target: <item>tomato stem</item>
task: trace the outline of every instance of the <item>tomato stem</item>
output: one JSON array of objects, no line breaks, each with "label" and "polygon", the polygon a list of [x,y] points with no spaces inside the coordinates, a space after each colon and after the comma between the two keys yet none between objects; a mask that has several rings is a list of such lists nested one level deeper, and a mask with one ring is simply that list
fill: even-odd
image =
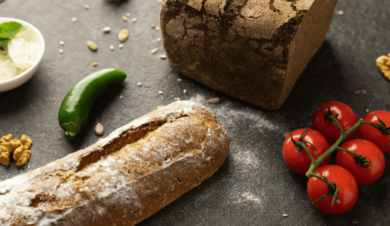
[{"label": "tomato stem", "polygon": [[333,206],[334,202],[340,203],[340,199],[339,201],[338,196],[339,189],[335,183],[334,182],[330,182],[325,176],[321,175],[317,175],[313,173],[311,173],[308,175],[316,178],[322,181],[327,184],[328,189],[327,193],[320,197],[316,200],[312,202],[313,204],[325,198],[330,195],[333,195],[331,206]]},{"label": "tomato stem", "polygon": [[334,119],[333,123],[340,129],[341,133],[341,134],[338,140],[321,156],[316,160],[312,161],[311,165],[309,169],[306,174],[307,177],[313,176],[312,175],[314,171],[320,164],[325,158],[338,149],[343,140],[347,138],[349,134],[350,134],[355,130],[363,123],[364,123],[363,119],[359,119],[357,123],[347,131],[343,131],[343,130],[338,122],[334,116],[332,115],[329,116],[332,118],[334,117]]},{"label": "tomato stem", "polygon": [[362,167],[365,168],[371,167],[371,162],[367,160],[367,159],[364,155],[360,155],[349,150],[339,147],[338,146],[338,150],[340,150],[346,152],[354,158],[355,162],[357,165]]}]

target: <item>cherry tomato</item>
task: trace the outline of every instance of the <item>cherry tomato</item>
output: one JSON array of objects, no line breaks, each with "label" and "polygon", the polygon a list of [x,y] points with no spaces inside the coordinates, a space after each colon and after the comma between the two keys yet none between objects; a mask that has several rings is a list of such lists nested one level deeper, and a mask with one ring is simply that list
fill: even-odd
[{"label": "cherry tomato", "polygon": [[[282,151],[284,160],[289,168],[295,172],[301,175],[305,175],[311,164],[311,161],[309,156],[305,150],[299,152],[294,144],[291,140],[291,135],[289,135],[284,142]],[[312,129],[309,129],[307,133],[303,139],[303,142],[309,142],[316,147],[318,151],[316,151],[310,144],[306,144],[307,149],[308,149],[315,159],[317,159],[329,149],[329,144],[325,137],[319,132]],[[294,141],[298,141],[301,135],[307,129],[298,129],[291,133]],[[329,161],[330,155],[322,161],[320,165],[326,165]]]},{"label": "cherry tomato", "polygon": [[[382,151],[384,153],[390,153],[390,145],[387,145],[389,141],[389,136],[382,133],[377,129],[371,126],[367,126],[367,124],[363,124],[358,128],[359,136],[360,138],[368,140],[372,142],[378,146]],[[377,117],[377,116],[385,123],[386,127],[390,127],[390,112],[384,111],[375,111],[368,113],[363,119],[364,121],[371,122],[380,123]]]},{"label": "cherry tomato", "polygon": [[[336,164],[344,168],[350,172],[354,176],[356,180],[359,185],[367,185],[372,183],[379,179],[382,175],[385,169],[385,159],[384,155],[380,149],[373,143],[369,141],[361,139],[352,139],[343,144],[341,147],[357,154],[365,156],[366,160],[370,162],[370,167],[365,168],[359,165],[355,162],[355,158],[345,151],[339,150],[336,157]],[[366,164],[360,164],[364,166]]]},{"label": "cherry tomato", "polygon": [[[332,101],[322,104],[315,112],[313,118],[313,128],[318,131],[325,136],[328,141],[332,144],[336,142],[339,138],[342,132],[331,122],[325,122],[324,115],[320,109],[322,109],[325,113],[329,110],[326,108],[330,107],[331,112],[333,115],[338,114],[337,120],[341,126],[344,131],[348,130],[356,124],[358,120],[356,113],[347,105],[343,103],[336,101]],[[355,137],[357,133],[357,130],[354,130],[343,142],[351,139]]]},{"label": "cherry tomato", "polygon": [[340,203],[334,202],[333,207],[332,204],[333,194],[329,195],[325,198],[319,201],[313,202],[328,192],[328,188],[326,183],[319,179],[314,177],[310,177],[308,181],[307,188],[308,195],[310,199],[318,209],[325,213],[333,215],[338,215],[343,213],[347,211],[353,207],[357,200],[358,194],[358,186],[356,181],[352,174],[345,169],[339,166],[335,165],[327,165],[320,167],[314,171],[314,174],[325,176],[330,182],[334,182],[339,189],[337,197]]}]

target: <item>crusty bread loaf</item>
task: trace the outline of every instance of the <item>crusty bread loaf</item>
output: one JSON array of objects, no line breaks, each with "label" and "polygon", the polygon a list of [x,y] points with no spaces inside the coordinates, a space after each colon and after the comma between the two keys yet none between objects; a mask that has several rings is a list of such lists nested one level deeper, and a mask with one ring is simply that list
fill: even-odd
[{"label": "crusty bread loaf", "polygon": [[23,175],[18,176],[0,183],[0,224],[5,226],[42,225],[90,226],[135,225],[156,212],[208,178],[222,165],[228,153],[230,140],[228,135],[216,117],[205,108],[193,102],[187,101],[179,101],[146,115],[115,131],[106,138],[87,148],[76,152],[52,163]]},{"label": "crusty bread loaf", "polygon": [[260,107],[270,110],[278,109],[283,103],[306,66],[320,47],[325,37],[331,21],[337,0],[164,0],[160,14],[160,22],[162,41],[168,60],[177,71],[197,81],[222,92]]}]

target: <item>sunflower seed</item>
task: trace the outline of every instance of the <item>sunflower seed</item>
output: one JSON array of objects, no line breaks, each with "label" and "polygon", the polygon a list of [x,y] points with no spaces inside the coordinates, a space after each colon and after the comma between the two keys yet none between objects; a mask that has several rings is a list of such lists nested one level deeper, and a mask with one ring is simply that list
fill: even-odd
[{"label": "sunflower seed", "polygon": [[157,51],[157,48],[155,48],[151,50],[152,55],[153,54],[157,53],[158,49]]},{"label": "sunflower seed", "polygon": [[217,97],[213,98],[210,99],[206,101],[209,103],[218,103],[220,99]]},{"label": "sunflower seed", "polygon": [[101,135],[103,134],[104,130],[104,128],[102,124],[98,123],[97,124],[95,127],[95,133],[100,136]]}]

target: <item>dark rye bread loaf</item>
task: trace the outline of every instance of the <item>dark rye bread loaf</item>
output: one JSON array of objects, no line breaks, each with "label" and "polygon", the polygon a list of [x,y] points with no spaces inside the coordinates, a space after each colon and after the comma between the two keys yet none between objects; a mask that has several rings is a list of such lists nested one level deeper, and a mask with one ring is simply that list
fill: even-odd
[{"label": "dark rye bread loaf", "polygon": [[265,109],[272,110],[278,109],[284,102],[302,72],[321,45],[329,27],[337,0],[165,0],[162,5],[160,15],[161,35],[166,54],[170,62],[177,71],[191,78],[212,88]]}]

